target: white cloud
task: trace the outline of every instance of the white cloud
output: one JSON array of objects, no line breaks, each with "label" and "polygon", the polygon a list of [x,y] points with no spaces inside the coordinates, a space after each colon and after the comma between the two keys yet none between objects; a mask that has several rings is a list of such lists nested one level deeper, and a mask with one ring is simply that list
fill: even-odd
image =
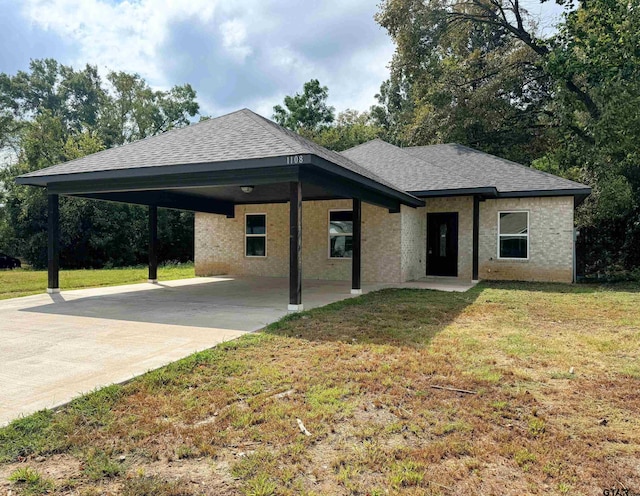
[{"label": "white cloud", "polygon": [[[69,42],[74,48],[72,58],[61,62],[79,67],[87,63],[97,65],[102,71],[106,69],[140,73],[155,87],[167,88],[175,84],[192,83],[198,92],[203,113],[216,114],[247,106],[270,118],[273,105],[281,102],[284,96],[301,90],[304,82],[314,77],[329,87],[330,103],[340,110],[347,108],[365,109],[375,102],[373,97],[388,74],[387,65],[393,52],[393,45],[373,19],[376,8],[371,0],[338,0],[308,3],[295,0],[138,0],[23,0],[22,13],[34,25]],[[35,52],[30,58],[40,58]]]},{"label": "white cloud", "polygon": [[245,24],[241,21],[237,19],[233,19],[220,24],[220,30],[222,34],[223,42],[223,46],[238,58],[239,61],[244,61],[248,55],[252,54],[252,49],[246,44],[247,32]]},{"label": "white cloud", "polygon": [[167,27],[170,20],[190,17],[196,15],[206,22],[213,17],[215,4],[209,0],[191,0],[187,2],[176,0],[142,0],[138,2],[123,1],[115,3],[102,0],[25,0],[23,4],[23,12],[31,21],[45,30],[53,31],[62,37],[71,39],[78,52],[74,65],[89,63],[115,70],[137,72],[150,79],[157,82],[163,77],[159,62],[162,56],[156,50],[167,34]]}]

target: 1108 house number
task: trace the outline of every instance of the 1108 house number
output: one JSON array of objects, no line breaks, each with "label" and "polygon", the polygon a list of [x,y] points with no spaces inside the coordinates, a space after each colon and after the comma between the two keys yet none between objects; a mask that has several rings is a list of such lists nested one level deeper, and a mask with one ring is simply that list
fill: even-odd
[{"label": "1108 house number", "polygon": [[286,163],[287,165],[302,164],[304,161],[304,155],[294,155],[290,156],[286,156]]}]

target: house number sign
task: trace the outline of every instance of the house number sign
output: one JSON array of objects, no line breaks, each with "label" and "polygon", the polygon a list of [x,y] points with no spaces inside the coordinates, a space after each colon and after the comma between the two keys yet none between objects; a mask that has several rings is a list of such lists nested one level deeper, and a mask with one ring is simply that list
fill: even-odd
[{"label": "house number sign", "polygon": [[303,163],[305,158],[304,155],[292,155],[286,157],[286,164],[289,165],[301,164]]}]

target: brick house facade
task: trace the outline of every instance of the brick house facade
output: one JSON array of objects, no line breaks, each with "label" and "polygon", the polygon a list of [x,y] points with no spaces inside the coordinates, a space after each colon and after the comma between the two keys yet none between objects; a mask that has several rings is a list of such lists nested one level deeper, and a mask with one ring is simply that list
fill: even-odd
[{"label": "brick house facade", "polygon": [[[480,203],[479,276],[485,280],[506,280],[571,282],[573,277],[573,197],[537,197],[487,200]],[[427,199],[425,207],[414,208],[403,206],[399,213],[390,213],[384,208],[363,204],[362,221],[362,281],[367,282],[403,282],[424,278],[427,273],[427,214],[438,212],[459,212],[458,235],[457,278],[472,280],[472,196]],[[237,206],[234,218],[211,214],[197,213],[195,223],[195,266],[197,275],[245,275],[286,277],[288,273],[288,205],[284,203]],[[329,258],[329,211],[352,208],[349,200],[304,201],[302,212],[303,237],[302,242],[302,269],[306,279],[347,280],[351,277],[350,258]],[[525,260],[507,260],[498,258],[498,215],[500,211],[520,211],[529,213],[529,257]],[[266,257],[245,257],[245,215],[254,213],[267,214]]]}]

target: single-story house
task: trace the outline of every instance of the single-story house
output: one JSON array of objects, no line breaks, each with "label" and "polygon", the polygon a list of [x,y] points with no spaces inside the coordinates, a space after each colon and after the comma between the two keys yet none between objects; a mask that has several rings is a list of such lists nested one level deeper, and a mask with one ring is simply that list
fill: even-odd
[{"label": "single-story house", "polygon": [[290,277],[290,310],[302,309],[301,278],[351,280],[353,293],[361,292],[361,281],[398,283],[432,276],[479,280],[573,281],[575,260],[574,210],[591,192],[589,187],[457,144],[401,148],[377,139],[339,153],[324,148],[246,109],[18,177],[17,183],[45,187],[49,197],[49,292],[58,290],[58,195],[149,205],[150,281],[156,281],[157,207],[195,210],[195,268],[198,275],[222,274]]}]

